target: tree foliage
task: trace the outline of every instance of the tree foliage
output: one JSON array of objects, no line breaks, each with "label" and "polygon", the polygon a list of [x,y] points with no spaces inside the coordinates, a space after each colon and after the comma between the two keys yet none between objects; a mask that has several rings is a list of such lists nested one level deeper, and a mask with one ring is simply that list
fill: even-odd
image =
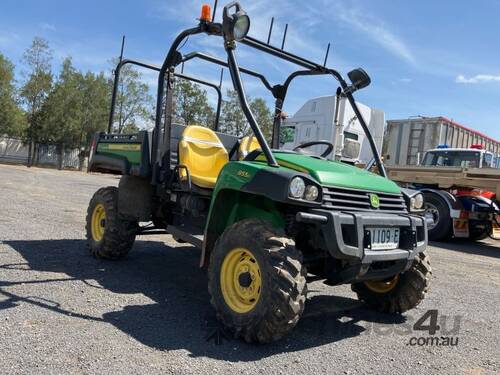
[{"label": "tree foliage", "polygon": [[51,66],[52,54],[47,41],[42,38],[35,37],[30,47],[25,52],[23,56],[23,61],[27,69],[24,73],[25,77],[24,85],[21,88],[20,94],[26,106],[28,123],[29,125],[28,138],[34,141],[38,141],[38,128],[40,124],[40,112],[43,104],[52,86],[52,79]]},{"label": "tree foliage", "polygon": [[56,144],[64,148],[82,147],[87,150],[93,133],[106,130],[109,108],[109,98],[110,84],[102,72],[97,75],[90,72],[83,74],[75,69],[69,56],[63,62],[60,74],[42,107],[40,138],[42,142]]},{"label": "tree foliage", "polygon": [[264,99],[260,98],[254,98],[250,103],[250,107],[265,137],[270,142],[272,137],[273,123],[273,117],[274,115],[269,108],[266,103]]},{"label": "tree foliage", "polygon": [[87,148],[90,144],[92,136],[97,132],[103,131],[107,130],[110,106],[112,85],[111,81],[105,77],[104,72],[96,73],[89,72],[81,76],[81,81],[80,88],[82,95],[82,104],[83,106],[81,122],[81,134],[80,138],[82,141],[83,147]]},{"label": "tree foliage", "polygon": [[14,84],[14,65],[0,53],[0,136],[4,134],[16,137],[20,136],[23,134],[26,125],[25,118],[17,100],[16,88]]},{"label": "tree foliage", "polygon": [[174,121],[186,125],[198,124],[206,126],[212,127],[215,119],[215,115],[208,101],[206,91],[202,89],[196,84],[184,79],[177,79],[174,90]]},{"label": "tree foliage", "polygon": [[241,108],[237,93],[233,90],[227,90],[226,97],[227,97],[224,101],[222,107],[221,131],[227,133],[237,136],[243,136],[249,133],[249,125]]},{"label": "tree foliage", "polygon": [[[225,132],[239,137],[249,135],[252,131],[241,108],[240,102],[236,91],[232,90],[227,90],[227,99],[224,101],[222,109],[222,123],[221,129]],[[271,111],[267,106],[265,100],[261,98],[257,98],[253,99],[249,99],[249,104],[257,122],[263,132],[265,137],[270,140],[272,133],[273,119],[273,115]]]},{"label": "tree foliage", "polygon": [[62,147],[73,147],[79,145],[80,141],[78,138],[80,131],[83,114],[83,97],[80,89],[81,75],[77,72],[72,63],[71,58],[66,58],[63,62],[61,71],[59,76],[47,98],[43,104],[41,112],[41,125],[39,135],[40,142],[57,144]]},{"label": "tree foliage", "polygon": [[125,65],[121,70],[120,75],[120,79],[115,111],[116,114],[114,128],[120,133],[124,132],[124,129],[138,129],[142,124],[150,119],[150,109],[152,105],[153,98],[150,94],[148,85],[141,81],[142,75],[136,69],[129,65]]}]

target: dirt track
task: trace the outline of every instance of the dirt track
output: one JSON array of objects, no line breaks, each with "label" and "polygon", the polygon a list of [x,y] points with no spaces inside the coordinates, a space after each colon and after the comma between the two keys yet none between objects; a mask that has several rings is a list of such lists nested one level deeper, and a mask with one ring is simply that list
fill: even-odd
[{"label": "dirt track", "polygon": [[[197,268],[199,252],[192,247],[177,244],[169,237],[140,237],[129,257],[122,262],[107,262],[91,258],[85,250],[84,221],[87,202],[98,187],[118,184],[115,177],[0,165],[0,195],[1,199],[0,238],[0,373],[189,373],[197,374],[238,373],[333,373],[337,374],[388,373],[494,374],[500,372],[500,328],[499,317],[500,295],[500,243],[491,241],[475,244],[459,242],[432,245],[429,250],[434,271],[431,290],[425,302],[415,310],[398,319],[370,311],[357,301],[348,286],[328,287],[319,282],[311,284],[305,315],[294,331],[282,341],[265,346],[255,346],[232,340],[219,346],[204,339],[215,324],[213,311],[209,305],[205,271]],[[450,316],[436,336],[443,336],[444,329],[452,329],[454,315],[460,317],[460,330],[447,336],[459,337],[457,346],[409,346],[411,337],[428,337],[426,332],[411,330],[413,323],[429,309],[437,309],[440,316]]]}]

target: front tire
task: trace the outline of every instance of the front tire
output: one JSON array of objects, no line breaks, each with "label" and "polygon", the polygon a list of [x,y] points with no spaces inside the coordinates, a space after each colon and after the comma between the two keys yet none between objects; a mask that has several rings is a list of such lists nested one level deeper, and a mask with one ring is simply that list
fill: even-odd
[{"label": "front tire", "polygon": [[212,305],[216,311],[218,320],[237,338],[242,338],[248,342],[266,343],[280,339],[294,327],[303,313],[307,290],[306,279],[307,272],[302,263],[301,253],[295,248],[293,241],[285,237],[281,232],[271,228],[270,224],[259,220],[242,220],[226,229],[217,242],[212,252],[208,269],[209,289]]},{"label": "front tire", "polygon": [[91,254],[95,257],[114,260],[124,258],[131,249],[134,243],[137,230],[137,223],[125,219],[118,214],[118,189],[115,187],[106,187],[98,190],[91,199],[87,212],[86,223],[86,230],[87,246]]},{"label": "front tire", "polygon": [[415,259],[409,270],[390,279],[379,281],[371,281],[360,283],[356,283],[351,285],[352,290],[357,294],[359,300],[363,301],[369,306],[381,312],[400,314],[417,306],[424,299],[428,289],[432,272],[428,256],[421,252]]}]

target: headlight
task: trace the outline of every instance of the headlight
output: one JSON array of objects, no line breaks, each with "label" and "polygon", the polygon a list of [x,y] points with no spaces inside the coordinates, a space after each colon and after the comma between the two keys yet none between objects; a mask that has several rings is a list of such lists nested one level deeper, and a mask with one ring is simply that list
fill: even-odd
[{"label": "headlight", "polygon": [[238,41],[244,38],[248,33],[250,26],[250,21],[249,17],[245,14],[240,14],[242,15],[236,15],[237,17],[233,27],[233,31],[234,39]]},{"label": "headlight", "polygon": [[319,189],[314,185],[308,185],[305,190],[305,194],[304,196],[306,200],[311,201],[316,201],[319,195]]},{"label": "headlight", "polygon": [[[225,36],[228,41],[240,41],[248,34],[250,26],[250,19],[245,11],[241,7],[239,3],[233,2],[224,7],[223,12],[223,31]],[[229,13],[229,9],[231,9],[234,8],[235,12],[231,14]]]},{"label": "headlight", "polygon": [[301,199],[304,195],[306,187],[303,179],[299,177],[295,177],[290,181],[289,192],[290,196],[297,199]]},{"label": "headlight", "polygon": [[424,203],[424,199],[422,194],[417,194],[410,198],[410,209],[413,210],[419,210],[423,208]]}]

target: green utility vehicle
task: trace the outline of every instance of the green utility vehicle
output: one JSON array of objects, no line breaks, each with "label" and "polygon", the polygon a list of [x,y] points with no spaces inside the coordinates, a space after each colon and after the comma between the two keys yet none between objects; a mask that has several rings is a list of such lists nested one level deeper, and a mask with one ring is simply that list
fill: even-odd
[{"label": "green utility vehicle", "polygon": [[[358,297],[369,306],[384,312],[400,314],[421,303],[428,288],[431,271],[428,258],[424,253],[427,245],[426,220],[415,213],[423,208],[422,196],[417,192],[401,189],[388,179],[373,140],[353,98],[353,92],[369,85],[371,78],[360,68],[348,73],[350,84],[334,69],[313,62],[248,36],[250,18],[237,2],[224,6],[222,23],[214,23],[210,9],[204,6],[199,24],[180,33],[174,41],[162,66],[157,67],[133,60],[122,60],[117,67],[108,133],[97,134],[93,142],[89,170],[122,175],[118,188],[108,187],[98,190],[90,201],[86,227],[89,250],[97,257],[117,259],[127,256],[137,235],[168,233],[177,241],[190,243],[201,249],[200,267],[208,267],[208,290],[218,319],[227,330],[249,342],[269,342],[281,338],[296,325],[304,310],[308,282],[321,279],[328,285],[351,284]],[[335,147],[328,141],[309,142],[291,151],[279,150],[282,109],[289,86],[296,77],[320,75],[335,78],[340,86],[336,91],[350,102],[370,142],[378,175],[340,162],[326,159]],[[180,125],[172,121],[172,92],[177,79],[190,79],[200,83],[211,84],[177,72],[175,68],[192,60],[201,60],[228,68],[243,111],[253,133],[242,138],[218,132],[218,115],[214,124]],[[144,131],[130,135],[111,133],[120,70],[127,63],[159,71],[155,128],[151,133]],[[258,78],[277,100],[271,146],[266,140],[248,104],[240,73]],[[300,67],[281,84],[271,85],[263,74],[239,66],[235,54],[238,43]],[[196,52],[183,55],[178,50],[186,39],[201,34],[220,38],[227,54],[226,60]],[[326,146],[321,156],[306,150],[319,144]],[[220,88],[212,85],[219,93],[218,114],[220,109]]]}]

